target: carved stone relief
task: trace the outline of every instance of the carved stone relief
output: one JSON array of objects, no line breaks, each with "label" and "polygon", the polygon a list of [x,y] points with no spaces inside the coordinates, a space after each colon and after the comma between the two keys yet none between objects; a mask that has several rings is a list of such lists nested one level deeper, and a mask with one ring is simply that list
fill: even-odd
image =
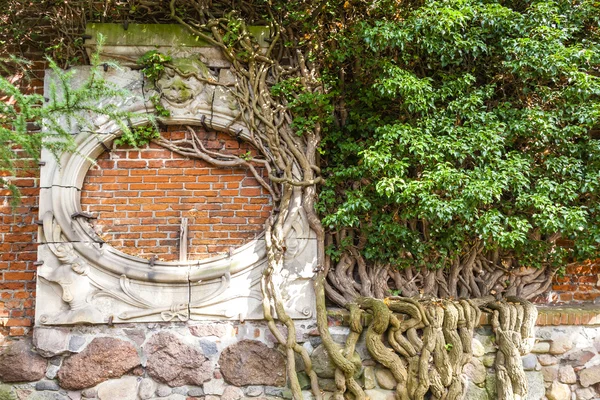
[{"label": "carved stone relief", "polygon": [[[76,139],[78,145],[77,152],[63,154],[58,161],[45,151],[42,155],[45,165],[42,169],[39,214],[40,222],[38,260],[43,263],[38,270],[36,316],[36,325],[89,324],[216,319],[259,319],[263,317],[260,281],[266,262],[265,241],[261,237],[224,255],[204,260],[179,262],[151,261],[126,254],[104,243],[95,232],[80,204],[80,193],[84,178],[93,162],[120,134],[115,122],[96,117],[94,132],[78,132]],[[209,69],[197,56],[183,60],[176,60],[175,66],[157,83],[163,94],[160,104],[171,112],[171,117],[162,121],[166,124],[204,125],[214,129],[246,136],[248,130],[237,120],[237,109],[226,88],[234,80],[227,69]],[[294,207],[286,223],[288,250],[285,261],[286,275],[280,285],[289,315],[295,318],[312,318],[314,311],[314,296],[311,280],[316,258],[315,234],[310,230],[302,207]],[[127,68],[121,71],[109,70],[105,79],[131,91],[131,97],[120,101],[119,106],[141,114],[133,125],[147,124],[145,113],[152,105],[147,101],[153,93],[144,91],[141,73]],[[82,80],[89,71],[86,66],[77,69],[77,77]],[[49,73],[46,78],[46,89],[52,77]]]}]

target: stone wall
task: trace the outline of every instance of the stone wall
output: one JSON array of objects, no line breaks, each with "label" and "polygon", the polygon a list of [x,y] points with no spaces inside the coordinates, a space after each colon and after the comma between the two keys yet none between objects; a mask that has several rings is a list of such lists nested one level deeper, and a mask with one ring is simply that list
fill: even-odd
[{"label": "stone wall", "polygon": [[[60,328],[36,328],[32,342],[28,340],[15,341],[0,354],[0,395],[10,393],[19,399],[49,399],[58,400],[101,399],[232,400],[258,398],[290,398],[291,393],[286,387],[284,356],[264,322],[213,322],[209,323],[176,323]],[[529,400],[588,400],[600,398],[600,321],[596,312],[586,325],[543,325],[537,327],[537,342],[532,353],[522,358],[529,385]],[[496,400],[494,363],[497,347],[490,327],[485,325],[477,329],[473,346],[474,359],[465,367],[464,376],[469,381],[466,400]],[[331,365],[322,345],[313,320],[297,321],[297,339],[310,354],[326,399],[330,398],[335,387]],[[372,360],[361,337],[356,350],[362,361],[358,380],[372,400],[392,400],[395,382],[390,372]],[[330,318],[332,338],[342,344],[349,330],[342,323],[343,317]],[[306,400],[312,398],[302,362],[298,360],[297,367]],[[541,310],[541,316],[547,316],[548,312]]]}]

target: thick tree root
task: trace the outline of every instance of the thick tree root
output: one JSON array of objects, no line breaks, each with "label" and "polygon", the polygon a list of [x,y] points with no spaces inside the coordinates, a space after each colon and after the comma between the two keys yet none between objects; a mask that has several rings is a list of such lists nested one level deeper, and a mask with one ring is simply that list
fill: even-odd
[{"label": "thick tree root", "polygon": [[[459,400],[463,398],[466,391],[463,367],[472,360],[472,340],[475,327],[479,325],[481,314],[480,307],[493,311],[493,327],[499,348],[496,364],[499,400],[510,400],[525,399],[527,392],[527,385],[520,357],[531,349],[534,325],[537,315],[535,307],[526,300],[512,298],[497,302],[491,295],[480,299],[466,300],[417,299],[400,297],[392,297],[381,300],[373,298],[359,297],[347,306],[351,312],[350,333],[344,351],[332,341],[323,325],[327,321],[319,321],[320,331],[324,334],[323,341],[338,369],[336,375],[337,391],[334,398],[339,399],[347,397],[347,390],[356,398],[364,399],[364,394],[354,379],[355,368],[349,360],[361,330],[361,312],[372,314],[372,320],[366,330],[365,339],[366,345],[373,359],[389,369],[397,382],[395,398],[399,400],[413,400],[432,399]],[[324,292],[323,277],[319,289]]]}]

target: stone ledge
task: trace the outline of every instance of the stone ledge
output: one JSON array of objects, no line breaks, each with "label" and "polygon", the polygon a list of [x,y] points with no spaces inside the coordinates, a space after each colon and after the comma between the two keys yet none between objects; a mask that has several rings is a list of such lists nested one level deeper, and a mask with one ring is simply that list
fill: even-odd
[{"label": "stone ledge", "polygon": [[[596,305],[580,305],[578,306],[545,306],[547,307],[538,306],[538,318],[536,322],[536,326],[557,326],[561,325],[586,326],[600,325],[600,306]],[[344,309],[328,309],[329,324],[332,326],[347,325],[349,322],[349,312]],[[482,313],[480,325],[491,325],[491,314],[487,313]],[[363,320],[363,325],[367,326],[370,321],[370,316],[366,316]]]}]

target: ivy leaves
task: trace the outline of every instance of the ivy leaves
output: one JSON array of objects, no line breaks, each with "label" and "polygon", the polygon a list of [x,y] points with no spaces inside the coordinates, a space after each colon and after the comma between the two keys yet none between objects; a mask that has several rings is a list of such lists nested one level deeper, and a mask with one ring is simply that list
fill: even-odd
[{"label": "ivy leaves", "polygon": [[[365,256],[395,262],[399,267],[411,265],[442,267],[480,240],[488,250],[498,249],[511,254],[530,265],[563,261],[565,254],[578,259],[598,256],[600,245],[600,209],[595,205],[599,195],[600,146],[597,132],[600,121],[600,6],[592,2],[540,1],[527,6],[520,3],[465,0],[433,1],[415,9],[405,9],[403,16],[361,21],[354,46],[360,58],[352,72],[356,80],[345,95],[349,98],[350,118],[338,142],[329,144],[328,187],[322,192],[322,209],[329,214],[325,219],[331,229],[354,226],[368,238]],[[574,241],[573,247],[561,249],[554,246],[557,237]],[[355,179],[353,186],[348,181],[350,169]],[[356,160],[356,165],[348,166],[348,160]]]}]

